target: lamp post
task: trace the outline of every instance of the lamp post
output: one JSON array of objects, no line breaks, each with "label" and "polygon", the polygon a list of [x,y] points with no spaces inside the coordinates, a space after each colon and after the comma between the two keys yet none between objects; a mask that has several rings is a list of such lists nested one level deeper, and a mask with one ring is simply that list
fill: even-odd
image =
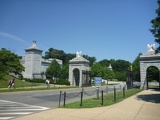
[{"label": "lamp post", "polygon": [[131,88],[133,88],[133,84],[132,75],[133,75],[132,70],[132,64],[130,67],[130,78],[131,84]]}]

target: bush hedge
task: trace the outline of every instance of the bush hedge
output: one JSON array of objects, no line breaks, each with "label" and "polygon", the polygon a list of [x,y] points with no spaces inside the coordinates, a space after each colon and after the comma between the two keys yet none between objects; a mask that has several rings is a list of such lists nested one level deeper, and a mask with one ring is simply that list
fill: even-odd
[{"label": "bush hedge", "polygon": [[[56,79],[56,83],[55,84],[64,85],[70,85],[70,82],[68,80],[62,79]],[[31,79],[33,80],[26,78],[23,79],[23,80],[34,83],[45,83],[45,80],[41,79]],[[50,81],[50,84],[54,84],[54,82],[54,80],[52,78]]]}]

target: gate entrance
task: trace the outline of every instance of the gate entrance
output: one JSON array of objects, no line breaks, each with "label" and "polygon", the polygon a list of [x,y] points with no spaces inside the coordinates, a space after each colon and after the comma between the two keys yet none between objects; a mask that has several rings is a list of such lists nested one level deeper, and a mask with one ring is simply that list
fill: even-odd
[{"label": "gate entrance", "polygon": [[159,88],[160,90],[160,79],[159,81],[160,77],[160,53],[156,54],[155,53],[155,44],[151,44],[150,46],[149,44],[147,45],[148,49],[147,53],[146,53],[142,55],[140,55],[140,74],[141,78],[140,76],[141,80],[141,89],[155,88]]},{"label": "gate entrance", "polygon": [[159,79],[159,71],[157,67],[151,66],[149,68],[148,66],[147,73],[147,89],[154,89],[159,88],[160,84]]},{"label": "gate entrance", "polygon": [[79,86],[79,82],[80,80],[79,75],[80,77],[79,73],[80,74],[79,70],[77,68],[73,70],[73,74],[75,82],[75,85],[78,86]]},{"label": "gate entrance", "polygon": [[91,86],[91,71],[86,70],[82,70],[82,86],[85,86],[83,87],[87,86]]},{"label": "gate entrance", "polygon": [[71,86],[77,86],[81,87],[85,85],[86,86],[90,86],[90,70],[89,61],[82,56],[81,51],[80,52],[76,52],[76,57],[69,61],[69,81]]}]

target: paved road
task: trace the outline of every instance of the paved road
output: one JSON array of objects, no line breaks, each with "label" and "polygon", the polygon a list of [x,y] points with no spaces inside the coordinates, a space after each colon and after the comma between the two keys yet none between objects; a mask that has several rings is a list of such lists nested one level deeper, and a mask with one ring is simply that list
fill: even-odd
[{"label": "paved road", "polygon": [[[36,112],[40,110],[44,110],[58,107],[59,103],[59,100],[60,90],[47,90],[43,91],[37,91],[25,92],[7,93],[3,94],[5,93],[0,94],[0,120],[4,120],[1,118],[8,119],[12,118],[12,116],[14,113],[15,117],[19,115],[31,114],[32,112]],[[61,89],[62,93],[66,92],[67,97],[66,98],[66,103],[68,103],[76,101],[80,101],[80,92],[83,90],[80,88],[73,88],[71,89]],[[97,96],[96,95],[96,91],[95,87],[86,87],[85,89],[84,87],[85,94],[83,95],[84,99]],[[61,100],[61,106],[63,103],[63,94]],[[105,87],[102,87],[101,90],[105,90]],[[116,87],[119,88],[119,85]],[[113,86],[109,87],[112,88],[113,88]]]},{"label": "paved road", "polygon": [[0,120],[6,120],[14,118],[17,116],[21,116],[30,114],[34,112],[45,110],[50,109],[46,107],[36,106],[30,105],[22,103],[12,102],[13,101],[0,100]]}]

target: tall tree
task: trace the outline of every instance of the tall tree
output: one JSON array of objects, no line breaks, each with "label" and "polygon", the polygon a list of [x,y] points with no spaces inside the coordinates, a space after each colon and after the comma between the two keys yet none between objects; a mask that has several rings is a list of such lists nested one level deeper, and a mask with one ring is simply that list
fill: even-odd
[{"label": "tall tree", "polygon": [[160,0],[156,1],[158,2],[159,8],[155,10],[157,11],[155,11],[157,15],[157,17],[151,20],[152,26],[153,29],[150,29],[151,33],[153,34],[155,38],[155,43],[156,41],[159,45],[159,47],[157,47],[156,52],[159,53],[160,52]]},{"label": "tall tree", "polygon": [[89,62],[91,67],[96,61],[96,58],[95,57],[91,57],[87,55],[83,55],[83,57],[87,59]]},{"label": "tall tree", "polygon": [[13,73],[17,75],[17,74],[21,75],[21,72],[24,71],[24,68],[20,62],[18,55],[15,55],[17,54],[10,52],[12,51],[7,50],[4,48],[3,47],[0,51],[0,74],[2,78],[2,74],[3,75],[10,73]]},{"label": "tall tree", "polygon": [[110,60],[104,59],[98,62],[103,66],[109,66],[111,64]]},{"label": "tall tree", "polygon": [[115,77],[114,71],[110,70],[108,67],[104,66],[103,67],[103,74],[102,75],[103,79],[107,80],[110,79],[114,79]]},{"label": "tall tree", "polygon": [[[59,59],[62,60],[64,65],[66,65],[70,62],[68,61],[72,59],[77,55],[69,53],[68,54],[66,53],[62,50],[58,50],[53,48],[49,48],[48,51],[45,52],[45,54],[44,58],[48,59],[49,58]],[[87,59],[88,61],[89,59],[90,65],[90,66],[94,64],[93,63],[97,60],[96,59],[95,57],[91,57],[87,55],[83,55],[83,57]]]},{"label": "tall tree", "polygon": [[69,65],[63,65],[60,72],[60,78],[63,79],[67,80],[69,76]]},{"label": "tall tree", "polygon": [[60,72],[61,68],[59,64],[56,60],[53,60],[47,69],[45,74],[46,74],[47,77],[51,78],[55,77],[53,78],[58,78],[60,76]]},{"label": "tall tree", "polygon": [[110,70],[107,66],[101,65],[100,63],[96,63],[92,65],[91,70],[92,77],[102,77],[103,79],[107,79],[106,80],[115,78],[115,76],[114,71]]},{"label": "tall tree", "polygon": [[115,60],[117,61],[112,61],[112,67],[114,71],[124,72],[125,71],[130,68],[131,63],[129,61],[121,60]]},{"label": "tall tree", "polygon": [[102,66],[98,63],[96,63],[92,65],[91,68],[91,76],[94,77],[101,77]]}]

